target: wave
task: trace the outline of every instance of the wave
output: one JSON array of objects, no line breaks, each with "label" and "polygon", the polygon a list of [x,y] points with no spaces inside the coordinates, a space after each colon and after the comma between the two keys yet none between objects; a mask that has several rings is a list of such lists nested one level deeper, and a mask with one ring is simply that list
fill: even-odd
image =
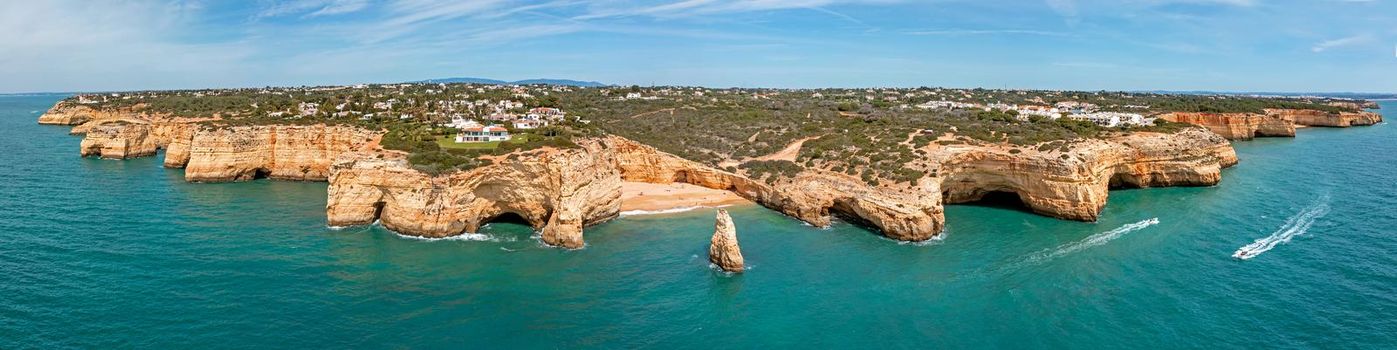
[{"label": "wave", "polygon": [[401,238],[426,241],[474,241],[497,242],[515,241],[513,238],[503,237],[497,237],[486,234],[476,233],[464,233],[459,235],[437,238],[413,236],[396,233],[394,234]]},{"label": "wave", "polygon": [[1248,260],[1272,249],[1279,244],[1287,243],[1294,237],[1306,233],[1316,220],[1326,215],[1330,210],[1330,199],[1329,195],[1324,195],[1309,206],[1288,218],[1282,226],[1268,236],[1256,240],[1252,243],[1238,249],[1232,256],[1242,260]]},{"label": "wave", "polygon": [[1066,244],[1050,249],[1046,249],[1029,257],[1027,262],[1034,263],[1044,262],[1050,260],[1092,247],[1103,245],[1128,233],[1140,230],[1160,223],[1157,217],[1137,222],[1123,225],[1114,229],[1089,236],[1079,241]]}]

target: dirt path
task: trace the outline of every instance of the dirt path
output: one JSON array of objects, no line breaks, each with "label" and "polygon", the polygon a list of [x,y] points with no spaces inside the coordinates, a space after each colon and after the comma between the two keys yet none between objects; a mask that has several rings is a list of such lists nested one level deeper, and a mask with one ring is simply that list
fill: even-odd
[{"label": "dirt path", "polygon": [[760,160],[767,161],[778,160],[795,161],[799,154],[804,142],[814,139],[818,137],[806,137],[792,142],[782,149],[771,154],[766,155],[750,159],[748,160]]}]

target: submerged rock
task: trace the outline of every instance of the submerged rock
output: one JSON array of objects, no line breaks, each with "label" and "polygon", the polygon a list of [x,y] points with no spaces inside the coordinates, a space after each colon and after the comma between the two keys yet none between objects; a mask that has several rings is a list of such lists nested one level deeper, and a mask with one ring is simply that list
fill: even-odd
[{"label": "submerged rock", "polygon": [[720,208],[717,213],[715,228],[709,251],[709,260],[725,271],[732,272],[742,272],[744,268],[744,261],[737,241],[735,226],[727,211]]}]

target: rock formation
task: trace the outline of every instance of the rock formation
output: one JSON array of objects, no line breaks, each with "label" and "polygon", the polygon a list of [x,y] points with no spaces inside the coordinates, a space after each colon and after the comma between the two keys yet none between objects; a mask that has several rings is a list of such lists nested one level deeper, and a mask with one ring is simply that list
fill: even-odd
[{"label": "rock formation", "polygon": [[70,103],[66,102],[60,102],[48,110],[38,118],[38,124],[63,125],[78,125],[86,122],[95,119],[97,114],[106,112],[97,110],[85,105]]},{"label": "rock formation", "polygon": [[1202,126],[1230,140],[1249,140],[1255,137],[1295,137],[1295,126],[1293,122],[1281,118],[1277,116],[1247,113],[1207,113],[1175,112],[1160,115],[1159,118],[1172,122],[1186,123]]},{"label": "rock formation", "polygon": [[744,260],[737,239],[735,226],[727,211],[723,209],[718,209],[716,217],[715,231],[711,239],[709,250],[709,260],[724,271],[738,273],[744,271]]},{"label": "rock formation", "polygon": [[367,224],[377,219],[386,227],[402,234],[429,237],[446,237],[474,231],[489,221],[506,214],[516,215],[540,231],[541,239],[547,244],[575,249],[583,247],[582,228],[616,217],[620,207],[620,177],[611,154],[601,150],[602,144],[594,140],[582,140],[579,150],[536,150],[524,155],[496,159],[495,164],[440,176],[431,176],[411,168],[403,155],[382,153],[347,156],[331,168],[327,216],[331,226]]},{"label": "rock formation", "polygon": [[1265,113],[1269,116],[1290,121],[1297,125],[1328,127],[1344,127],[1373,125],[1383,121],[1380,114],[1369,112],[1342,112],[1336,113],[1317,110],[1301,109],[1265,109]]},{"label": "rock formation", "polygon": [[959,203],[979,200],[989,193],[1000,192],[1015,194],[1030,210],[1043,215],[1074,220],[1095,221],[1106,202],[1109,189],[1125,187],[1204,186],[1217,184],[1221,178],[1220,170],[1238,163],[1235,152],[1227,141],[1216,134],[1198,129],[1188,129],[1174,134],[1138,133],[1102,140],[1084,140],[1075,142],[1068,151],[1025,149],[1018,150],[964,145],[948,146],[934,153],[940,176],[930,188],[938,188],[946,203]]},{"label": "rock formation", "polygon": [[378,138],[377,132],[349,126],[303,125],[264,125],[260,126],[217,127],[208,126],[198,127],[189,132],[177,133],[171,136],[188,136],[187,147],[184,140],[173,142],[166,160],[166,166],[186,168],[185,178],[190,181],[214,182],[247,180],[263,176],[276,179],[321,181],[329,178],[331,166],[340,154],[364,150]]},{"label": "rock formation", "polygon": [[126,159],[154,155],[157,151],[158,146],[155,137],[151,135],[151,128],[149,122],[137,119],[114,119],[88,124],[97,124],[90,127],[80,146],[80,156],[98,156],[111,159]]},{"label": "rock formation", "polygon": [[684,159],[617,136],[574,140],[580,147],[571,149],[547,148],[493,158],[491,164],[465,171],[433,176],[414,169],[402,153],[377,149],[378,132],[346,126],[306,125],[230,126],[167,118],[110,117],[91,121],[82,145],[82,154],[124,159],[153,154],[157,148],[166,148],[165,166],[186,168],[187,181],[235,181],[260,177],[297,180],[328,180],[327,220],[333,226],[379,223],[406,236],[445,237],[474,231],[487,222],[508,214],[520,217],[538,230],[544,243],[569,248],[584,247],[583,228],[618,216],[621,181],[665,183],[679,182],[728,191],[816,226],[828,226],[835,216],[872,227],[893,240],[919,241],[938,237],[944,226],[943,204],[975,201],[992,192],[1014,192],[1030,210],[1049,216],[1079,220],[1096,220],[1112,187],[1209,186],[1220,181],[1220,169],[1236,163],[1236,155],[1225,139],[1199,128],[1173,133],[1132,133],[1105,139],[1077,140],[1064,149],[1040,149],[994,145],[929,145],[919,164],[931,174],[910,185],[870,185],[848,174],[811,169],[767,183]]}]

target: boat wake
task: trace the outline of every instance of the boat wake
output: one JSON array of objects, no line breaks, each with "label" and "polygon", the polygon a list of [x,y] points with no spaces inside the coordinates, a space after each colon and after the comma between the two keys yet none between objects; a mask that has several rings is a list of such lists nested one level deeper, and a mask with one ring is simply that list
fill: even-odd
[{"label": "boat wake", "polygon": [[1066,244],[1051,249],[1047,249],[1028,258],[1026,262],[1031,263],[1040,263],[1044,262],[1089,248],[1097,246],[1103,245],[1128,233],[1140,230],[1159,223],[1159,218],[1153,218],[1133,223],[1127,224],[1108,231],[1091,235],[1079,241]]},{"label": "boat wake", "polygon": [[1326,215],[1330,209],[1330,197],[1326,194],[1312,204],[1291,217],[1277,230],[1268,236],[1256,240],[1252,243],[1238,249],[1232,256],[1237,259],[1248,260],[1270,250],[1279,244],[1287,243],[1294,237],[1306,233],[1316,220]]}]

